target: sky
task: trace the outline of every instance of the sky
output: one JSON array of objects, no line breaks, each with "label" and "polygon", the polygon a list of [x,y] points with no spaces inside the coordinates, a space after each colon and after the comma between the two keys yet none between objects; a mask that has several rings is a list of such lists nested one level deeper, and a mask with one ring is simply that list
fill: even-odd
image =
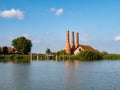
[{"label": "sky", "polygon": [[120,0],[0,0],[0,46],[11,46],[12,42],[12,40],[21,36],[23,36],[31,40],[33,44],[32,48],[32,52],[35,53],[45,53],[46,48],[50,48],[52,52],[55,52],[61,50],[65,48],[65,44],[66,32],[68,29],[70,32],[70,36],[72,31],[77,32],[79,32],[79,40],[80,44],[89,45],[96,49],[100,51],[106,51],[109,53],[120,53]]}]

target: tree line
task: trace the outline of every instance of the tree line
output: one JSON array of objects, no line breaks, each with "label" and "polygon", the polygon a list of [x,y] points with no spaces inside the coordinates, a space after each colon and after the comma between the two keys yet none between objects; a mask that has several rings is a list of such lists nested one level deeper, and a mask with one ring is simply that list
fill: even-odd
[{"label": "tree line", "polygon": [[[65,51],[66,50],[61,50],[56,52],[52,52],[48,47],[46,50],[46,55],[52,55],[54,60],[57,55],[58,59],[69,59],[84,60],[93,60],[108,59],[120,59],[120,55],[113,54],[109,54],[106,52],[105,51],[101,52],[97,51],[98,50],[94,51],[90,51],[88,50],[82,51],[77,55],[67,55]],[[24,37],[19,37],[15,39],[12,41],[12,45],[15,49],[16,47],[17,54],[25,55],[30,54],[31,50],[32,44],[31,40],[28,39]],[[6,46],[1,49],[3,49],[1,53],[0,51],[0,53],[5,54],[9,54],[8,47]],[[45,59],[45,56],[44,55],[41,56],[43,57],[44,56]]]}]

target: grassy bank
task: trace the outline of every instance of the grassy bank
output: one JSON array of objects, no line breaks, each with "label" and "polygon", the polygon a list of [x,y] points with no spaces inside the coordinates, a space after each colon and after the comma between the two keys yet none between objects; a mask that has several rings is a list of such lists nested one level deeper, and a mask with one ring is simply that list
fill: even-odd
[{"label": "grassy bank", "polygon": [[30,62],[30,57],[27,55],[0,55],[0,62],[10,62],[19,63],[23,63],[28,62],[26,63]]},{"label": "grassy bank", "polygon": [[47,60],[46,55],[41,54],[43,55],[39,54],[33,54],[32,56],[30,55],[20,55],[16,54],[6,55],[2,55],[1,53],[0,57],[0,61],[4,61],[4,62],[17,60],[20,61],[24,61],[37,60],[46,60],[46,58]]},{"label": "grassy bank", "polygon": [[92,56],[86,56],[72,55],[66,55],[65,54],[64,59],[62,55],[59,56],[59,60],[63,60],[61,59],[68,60],[79,60],[83,61],[90,60],[120,60],[120,54],[101,54],[101,55],[97,57],[95,56],[90,55]]},{"label": "grassy bank", "polygon": [[120,60],[120,54],[102,54],[97,52],[93,53],[86,51],[88,52],[84,52],[78,55],[58,55],[56,58],[56,55],[51,56],[53,57],[48,57],[44,54],[33,54],[31,58],[31,55],[15,55],[17,54],[13,55],[0,55],[0,61],[3,62],[7,62],[11,61],[16,62],[24,62],[22,61],[26,62],[30,62],[32,60],[49,60],[47,59],[52,60],[79,60],[83,61],[92,60],[90,61],[95,60],[100,60],[104,59],[109,60]]},{"label": "grassy bank", "polygon": [[105,54],[104,56],[103,54],[103,59],[112,60],[120,60],[120,54]]}]

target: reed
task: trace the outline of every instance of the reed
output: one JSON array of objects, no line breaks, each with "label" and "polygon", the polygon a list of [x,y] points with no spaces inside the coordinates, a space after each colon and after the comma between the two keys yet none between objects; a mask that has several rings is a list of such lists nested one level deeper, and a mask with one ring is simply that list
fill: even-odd
[{"label": "reed", "polygon": [[112,60],[120,60],[120,54],[105,54],[104,56],[103,54],[103,59]]}]

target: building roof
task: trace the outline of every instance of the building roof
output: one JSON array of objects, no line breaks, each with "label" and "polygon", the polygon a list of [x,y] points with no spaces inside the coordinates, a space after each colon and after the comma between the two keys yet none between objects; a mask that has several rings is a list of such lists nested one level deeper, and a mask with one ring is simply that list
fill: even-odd
[{"label": "building roof", "polygon": [[92,47],[88,45],[79,45],[78,48],[80,46],[81,47],[85,50],[90,50],[92,51],[96,50]]}]

